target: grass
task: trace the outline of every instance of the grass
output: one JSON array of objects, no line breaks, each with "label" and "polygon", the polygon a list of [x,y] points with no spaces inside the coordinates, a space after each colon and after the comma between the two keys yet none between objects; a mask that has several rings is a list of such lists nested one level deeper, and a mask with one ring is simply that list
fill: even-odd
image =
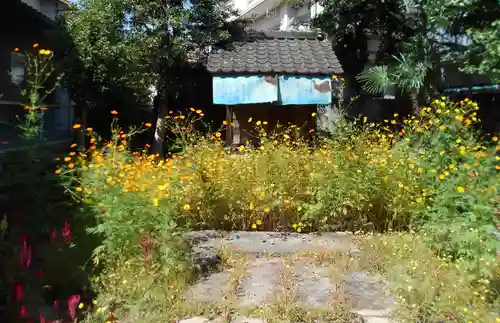
[{"label": "grass", "polygon": [[[391,316],[399,322],[495,322],[500,319],[495,317],[494,313],[500,311],[500,305],[493,290],[491,281],[478,281],[464,273],[459,264],[451,262],[449,258],[436,256],[427,246],[420,235],[409,233],[353,235],[356,244],[361,248],[360,253],[352,253],[319,249],[315,251],[286,254],[282,256],[283,267],[276,293],[264,307],[238,307],[236,296],[243,278],[248,274],[249,255],[221,246],[220,251],[223,260],[220,270],[227,270],[229,274],[222,299],[216,302],[198,302],[183,298],[185,288],[180,288],[174,293],[169,293],[174,301],[169,300],[167,296],[158,296],[163,302],[161,312],[144,313],[141,317],[141,322],[162,322],[196,316],[201,316],[219,322],[229,322],[231,318],[238,315],[263,319],[269,322],[312,322],[316,320],[330,322],[353,322],[355,314],[351,313],[351,304],[344,288],[343,277],[351,272],[367,272],[374,275],[380,275],[391,284],[388,288],[398,302]],[[328,309],[305,309],[298,298],[298,283],[292,269],[296,264],[305,262],[317,265],[326,270],[334,288],[332,292],[332,306]],[[151,311],[151,303],[146,306]]]}]

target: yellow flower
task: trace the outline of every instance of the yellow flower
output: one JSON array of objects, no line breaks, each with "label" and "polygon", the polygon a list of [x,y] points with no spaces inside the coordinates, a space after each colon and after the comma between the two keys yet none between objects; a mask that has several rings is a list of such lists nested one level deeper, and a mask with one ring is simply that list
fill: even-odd
[{"label": "yellow flower", "polygon": [[197,115],[198,114],[201,114],[202,112],[202,110],[198,110],[200,109],[196,110]]},{"label": "yellow flower", "polygon": [[256,122],[257,127],[258,126],[261,125],[261,121],[260,120]]},{"label": "yellow flower", "polygon": [[445,175],[444,174],[440,174],[439,177],[440,180],[444,180],[445,179]]},{"label": "yellow flower", "polygon": [[81,302],[78,306],[79,309],[82,309],[84,306],[83,302],[82,304]]},{"label": "yellow flower", "polygon": [[267,206],[264,210],[265,213],[269,213],[270,211],[270,210]]},{"label": "yellow flower", "polygon": [[242,152],[245,150],[245,147],[242,145],[240,145],[238,149],[241,153]]},{"label": "yellow flower", "polygon": [[252,122],[253,118],[251,116],[248,120],[249,123]]},{"label": "yellow flower", "polygon": [[497,142],[498,141],[498,137],[497,136],[493,136],[492,139],[493,142]]},{"label": "yellow flower", "polygon": [[256,221],[257,226],[258,225],[262,225],[262,221],[260,219]]},{"label": "yellow flower", "polygon": [[159,206],[159,199],[155,198],[154,200],[153,198],[153,204],[156,208],[157,207]]},{"label": "yellow flower", "polygon": [[465,191],[464,187],[459,186],[456,188],[457,192],[462,193]]},{"label": "yellow flower", "polygon": [[0,224],[0,231],[1,229],[2,233],[5,233],[6,232],[8,228],[8,223],[6,214],[5,216],[4,214],[3,219]]},{"label": "yellow flower", "polygon": [[439,128],[440,131],[444,131],[446,127],[443,125],[442,124]]},{"label": "yellow flower", "polygon": [[296,229],[296,230],[299,234],[302,230],[300,227]]},{"label": "yellow flower", "polygon": [[318,114],[315,112],[314,112],[310,115],[313,117],[314,117]]},{"label": "yellow flower", "polygon": [[252,225],[252,229],[256,229],[257,227],[257,226],[254,222]]},{"label": "yellow flower", "polygon": [[189,204],[185,204],[183,207],[183,208],[185,211],[189,211],[191,207],[190,206]]},{"label": "yellow flower", "polygon": [[463,121],[464,117],[460,115],[456,116],[455,119],[459,121]]},{"label": "yellow flower", "polygon": [[221,133],[220,132],[216,132],[215,136],[218,138],[222,137],[221,136]]}]

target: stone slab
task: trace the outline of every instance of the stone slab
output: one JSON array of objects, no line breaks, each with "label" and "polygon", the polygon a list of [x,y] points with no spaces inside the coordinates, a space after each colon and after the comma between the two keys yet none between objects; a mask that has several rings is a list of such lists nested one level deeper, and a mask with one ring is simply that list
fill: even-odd
[{"label": "stone slab", "polygon": [[331,307],[332,298],[332,292],[334,291],[334,287],[330,279],[328,269],[316,264],[305,262],[297,263],[292,267],[292,273],[293,273],[297,288],[296,293],[297,302],[306,308],[323,309],[327,309]]},{"label": "stone slab", "polygon": [[227,270],[221,272],[215,273],[207,277],[202,279],[190,287],[187,291],[185,297],[189,300],[205,302],[209,302],[220,303],[224,296],[225,290],[227,286],[230,274],[231,273]]},{"label": "stone slab", "polygon": [[209,230],[205,231],[198,231],[187,233],[185,236],[195,252],[200,251],[201,254],[206,253],[206,250],[212,250],[219,247],[222,243],[226,246],[235,250],[251,254],[263,254],[267,253],[277,255],[299,252],[310,251],[315,251],[319,249],[349,251],[356,250],[355,246],[350,235],[340,232],[336,232],[317,234],[302,234],[291,232],[254,232],[245,231],[223,232]]},{"label": "stone slab", "polygon": [[358,313],[363,310],[387,310],[394,306],[395,301],[387,292],[389,288],[382,278],[382,277],[363,272],[353,272],[348,274],[344,278],[344,288],[346,295],[350,301],[353,312],[357,312]]},{"label": "stone slab", "polygon": [[248,265],[247,270],[247,276],[242,279],[239,286],[238,299],[241,306],[262,306],[266,304],[266,302],[273,301],[277,293],[277,288],[280,282],[283,264],[280,258],[258,258]]}]

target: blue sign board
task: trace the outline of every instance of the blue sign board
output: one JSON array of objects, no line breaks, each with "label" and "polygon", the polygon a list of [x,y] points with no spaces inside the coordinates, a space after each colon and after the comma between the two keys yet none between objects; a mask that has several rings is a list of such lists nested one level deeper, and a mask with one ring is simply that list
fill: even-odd
[{"label": "blue sign board", "polygon": [[319,104],[332,104],[332,86],[330,78],[327,76],[323,77],[305,76],[279,76],[279,88],[280,100],[282,105],[296,105]]},{"label": "blue sign board", "polygon": [[225,76],[221,77],[213,77],[213,103],[216,104],[228,105],[247,104],[274,102],[278,101],[278,95],[277,76]]}]

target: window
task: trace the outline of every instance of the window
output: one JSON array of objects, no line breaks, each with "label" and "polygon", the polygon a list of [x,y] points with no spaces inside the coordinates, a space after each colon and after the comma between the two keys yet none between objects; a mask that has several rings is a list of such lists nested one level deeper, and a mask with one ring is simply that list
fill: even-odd
[{"label": "window", "polygon": [[11,52],[11,62],[10,71],[11,81],[13,84],[18,85],[24,81],[26,72],[25,69],[26,69],[25,62],[25,58],[23,54],[15,52]]}]

